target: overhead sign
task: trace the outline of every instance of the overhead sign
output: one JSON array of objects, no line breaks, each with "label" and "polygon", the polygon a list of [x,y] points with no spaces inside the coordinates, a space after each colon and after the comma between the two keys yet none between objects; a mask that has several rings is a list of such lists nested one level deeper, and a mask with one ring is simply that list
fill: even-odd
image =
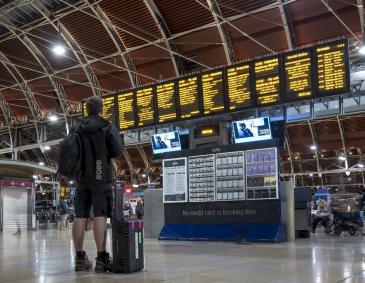
[{"label": "overhead sign", "polygon": [[[246,109],[269,106],[322,97],[350,93],[348,40],[337,40],[310,47],[258,59],[170,80],[138,88],[114,95],[117,99],[113,100],[111,96],[105,98],[106,119],[118,125],[120,130],[124,130],[203,117]],[[87,116],[84,106],[82,115]],[[114,102],[118,104],[117,110],[114,106]],[[118,119],[113,119],[112,112]]]}]

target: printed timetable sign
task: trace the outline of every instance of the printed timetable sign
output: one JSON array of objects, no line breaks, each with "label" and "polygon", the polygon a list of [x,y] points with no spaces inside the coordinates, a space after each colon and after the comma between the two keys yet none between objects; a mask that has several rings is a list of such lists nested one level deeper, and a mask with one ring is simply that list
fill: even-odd
[{"label": "printed timetable sign", "polygon": [[175,120],[177,117],[176,109],[175,96],[176,96],[175,89],[175,82],[170,82],[159,85],[157,85],[156,90],[157,101],[158,111],[158,120],[160,123]]},{"label": "printed timetable sign", "polygon": [[109,96],[111,97],[103,97],[103,118],[111,123],[115,125],[116,123],[116,116],[115,101],[115,97],[113,96]]},{"label": "printed timetable sign", "polygon": [[313,96],[312,70],[312,58],[310,49],[307,49],[283,55],[284,67],[284,76],[286,97],[289,101],[300,99]]},{"label": "printed timetable sign", "polygon": [[315,55],[317,67],[318,85],[318,95],[326,95],[336,93],[344,93],[349,92],[349,79],[348,46],[347,41],[336,41],[338,42],[329,43],[319,46],[315,47]]},{"label": "printed timetable sign", "polygon": [[178,159],[171,159],[163,160],[163,203],[187,202],[188,187],[187,184],[187,158],[180,158]]},{"label": "printed timetable sign", "polygon": [[254,62],[255,82],[255,92],[257,96],[257,102],[259,106],[268,105],[280,102],[280,64],[279,57],[272,57],[270,58],[264,59]]},{"label": "printed timetable sign", "polygon": [[202,93],[204,110],[204,114],[207,115],[215,112],[219,112],[224,110],[224,98],[223,93],[224,95],[223,84],[223,70],[218,70],[220,71],[216,71],[202,75]]},{"label": "printed timetable sign", "polygon": [[227,69],[227,82],[228,86],[227,89],[229,100],[229,110],[233,110],[245,107],[250,106],[251,102],[250,78],[250,67],[249,63],[244,65],[232,67]]},{"label": "printed timetable sign", "polygon": [[142,126],[149,125],[154,123],[154,112],[153,93],[153,89],[152,87],[148,87],[146,88],[138,89],[135,94],[136,96],[136,102],[138,118],[138,126]]},{"label": "printed timetable sign", "polygon": [[133,98],[133,92],[125,92],[127,93],[122,93],[117,96],[119,119],[119,128],[122,130],[135,127],[135,116]]},{"label": "printed timetable sign", "polygon": [[195,75],[194,77],[190,77],[178,80],[179,103],[180,105],[181,119],[185,119],[192,118],[196,117],[200,115],[199,103],[198,98],[198,79]]}]

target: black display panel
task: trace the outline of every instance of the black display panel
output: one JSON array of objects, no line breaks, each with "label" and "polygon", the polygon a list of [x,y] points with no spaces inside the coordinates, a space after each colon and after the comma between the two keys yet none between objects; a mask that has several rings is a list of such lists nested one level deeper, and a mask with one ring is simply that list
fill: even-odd
[{"label": "black display panel", "polygon": [[255,86],[256,99],[258,106],[262,106],[274,104],[280,102],[280,59],[279,55],[274,57],[267,58],[260,60],[254,62]]},{"label": "black display panel", "polygon": [[116,111],[115,96],[110,96],[106,97],[103,97],[103,118],[113,124],[116,125],[117,123]]},{"label": "black display panel", "polygon": [[216,71],[208,73],[203,74],[201,78],[202,82],[202,97],[203,103],[204,115],[208,115],[213,113],[218,112],[224,111],[224,91],[223,74],[223,70],[216,70]]},{"label": "black display panel", "polygon": [[291,53],[283,54],[283,63],[284,85],[286,95],[286,99],[289,101],[302,100],[300,99],[311,98],[313,95],[313,82],[312,78],[313,64],[311,49],[305,49],[297,51]]},{"label": "black display panel", "polygon": [[180,115],[181,119],[186,119],[195,117],[200,116],[200,112],[198,94],[199,89],[198,84],[198,79],[197,75],[192,77],[189,77],[178,80],[178,89],[180,109]]},{"label": "black display panel", "polygon": [[322,96],[338,94],[342,93],[346,93],[350,91],[349,66],[348,44],[348,40],[339,41],[327,43],[320,46],[314,47],[315,57],[317,69],[318,89],[318,95]]},{"label": "black display panel", "polygon": [[135,119],[134,102],[133,97],[134,99],[134,93],[132,91],[128,92],[122,93],[117,96],[118,111],[119,123],[119,129],[124,130],[135,127],[136,125]]},{"label": "black display panel", "polygon": [[154,116],[154,111],[155,109],[153,101],[153,87],[146,87],[148,88],[143,88],[139,89],[135,92],[138,121],[138,126],[144,126],[154,124],[155,121]]},{"label": "black display panel", "polygon": [[229,110],[241,109],[247,107],[251,105],[251,100],[250,69],[250,64],[243,65],[231,67],[227,69],[227,93],[229,100]]},{"label": "black display panel", "polygon": [[161,123],[176,120],[177,116],[175,97],[176,97],[176,91],[175,82],[173,81],[162,84],[156,86],[157,107],[158,113],[158,122]]}]

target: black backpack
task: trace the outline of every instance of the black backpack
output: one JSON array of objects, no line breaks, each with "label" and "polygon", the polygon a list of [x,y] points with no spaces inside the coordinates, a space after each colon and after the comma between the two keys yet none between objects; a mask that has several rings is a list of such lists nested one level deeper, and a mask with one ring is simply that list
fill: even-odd
[{"label": "black backpack", "polygon": [[60,148],[58,164],[58,173],[66,177],[72,178],[78,175],[80,171],[81,167],[82,145],[80,136],[78,132],[78,128],[72,129],[70,133],[64,139],[60,144]]}]

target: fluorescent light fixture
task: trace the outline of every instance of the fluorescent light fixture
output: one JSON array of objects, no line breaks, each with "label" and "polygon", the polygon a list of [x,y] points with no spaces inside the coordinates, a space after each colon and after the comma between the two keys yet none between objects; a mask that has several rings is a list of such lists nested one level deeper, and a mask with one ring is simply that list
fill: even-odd
[{"label": "fluorescent light fixture", "polygon": [[361,55],[365,55],[365,45],[361,45],[359,49],[359,52]]},{"label": "fluorescent light fixture", "polygon": [[38,179],[38,176],[37,175],[33,175],[33,179]]},{"label": "fluorescent light fixture", "polygon": [[134,188],[138,188],[139,187],[138,184],[133,184],[132,187]]},{"label": "fluorescent light fixture", "polygon": [[342,161],[346,161],[346,157],[344,156],[339,156],[338,159]]},{"label": "fluorescent light fixture", "polygon": [[142,179],[143,178],[146,178],[148,176],[145,174],[141,174]]},{"label": "fluorescent light fixture", "polygon": [[358,162],[357,167],[362,168],[364,168],[365,167],[363,163],[359,163]]},{"label": "fluorescent light fixture", "polygon": [[313,173],[310,173],[309,176],[312,177],[313,177]]},{"label": "fluorescent light fixture", "polygon": [[44,166],[45,165],[44,162],[40,162],[38,163],[40,166]]},{"label": "fluorescent light fixture", "polygon": [[316,150],[317,148],[317,146],[315,145],[311,145],[310,148],[312,150]]},{"label": "fluorescent light fixture", "polygon": [[57,116],[53,114],[53,116],[52,114],[49,118],[50,121],[54,122],[58,120],[58,117]]},{"label": "fluorescent light fixture", "polygon": [[44,147],[45,150],[50,150],[51,148],[51,147],[47,145],[47,146]]},{"label": "fluorescent light fixture", "polygon": [[347,171],[345,172],[346,176],[350,176],[351,172],[349,171]]},{"label": "fluorescent light fixture", "polygon": [[55,45],[52,50],[53,50],[54,53],[59,56],[63,56],[66,52],[66,50],[63,45],[57,44],[59,45]]},{"label": "fluorescent light fixture", "polygon": [[73,183],[74,185],[74,180],[73,182],[72,180],[68,183],[72,185]]}]

